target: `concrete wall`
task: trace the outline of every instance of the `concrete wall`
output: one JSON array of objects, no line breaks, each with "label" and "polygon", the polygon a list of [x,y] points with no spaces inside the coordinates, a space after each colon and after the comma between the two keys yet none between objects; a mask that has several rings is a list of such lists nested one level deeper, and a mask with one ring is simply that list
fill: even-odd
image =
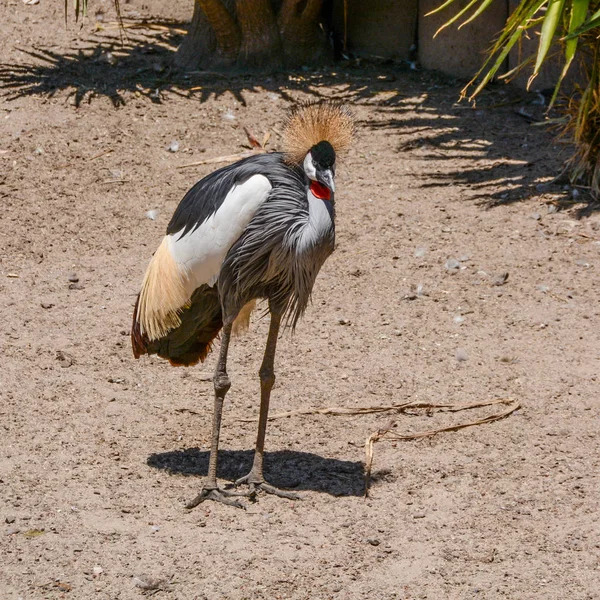
[{"label": "concrete wall", "polygon": [[[467,5],[468,0],[458,0],[450,7],[440,13],[426,17],[427,13],[441,5],[444,0],[348,0],[347,28],[348,50],[357,55],[375,55],[398,60],[408,59],[411,45],[418,40],[418,58],[423,68],[435,69],[456,77],[472,78],[481,66],[492,41],[503,27],[509,14],[518,4],[520,0],[495,0],[487,10],[473,22],[459,30],[455,23],[433,38],[437,29],[461,8]],[[535,55],[539,37],[532,31],[527,39],[524,35],[521,44],[511,52],[501,73],[513,68],[523,57]],[[538,90],[554,86],[562,67],[560,56],[545,66],[531,88]],[[333,25],[339,36],[343,36],[344,28],[343,12],[344,0],[333,0]],[[517,86],[525,88],[532,68],[527,68],[513,80]],[[570,78],[576,78],[575,72]]]},{"label": "concrete wall", "polygon": [[[348,50],[357,55],[376,55],[396,59],[408,59],[410,48],[416,38],[418,7],[418,0],[347,0],[347,32]],[[343,37],[344,27],[344,0],[334,0],[334,29]]]},{"label": "concrete wall", "polygon": [[479,17],[471,23],[460,29],[454,24],[445,29],[433,38],[436,31],[454,14],[468,4],[468,0],[459,0],[443,11],[426,17],[427,13],[436,8],[443,2],[439,0],[419,0],[418,31],[420,64],[427,69],[436,69],[457,77],[470,78],[480,69],[491,43],[503,27],[508,16],[508,4],[503,0],[497,0]]}]

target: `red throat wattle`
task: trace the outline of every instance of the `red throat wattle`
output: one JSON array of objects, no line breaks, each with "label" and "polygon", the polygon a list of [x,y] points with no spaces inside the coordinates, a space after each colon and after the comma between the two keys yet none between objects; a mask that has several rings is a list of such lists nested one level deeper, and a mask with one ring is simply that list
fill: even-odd
[{"label": "red throat wattle", "polygon": [[313,195],[317,198],[324,200],[331,200],[331,190],[324,185],[318,182],[313,180],[310,185],[310,189]]}]

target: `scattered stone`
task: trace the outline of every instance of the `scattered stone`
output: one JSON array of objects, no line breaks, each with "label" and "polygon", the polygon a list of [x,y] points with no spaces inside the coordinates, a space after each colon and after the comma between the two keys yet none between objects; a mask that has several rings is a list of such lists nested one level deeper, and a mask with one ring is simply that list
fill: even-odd
[{"label": "scattered stone", "polygon": [[492,285],[497,286],[501,286],[505,284],[508,281],[509,275],[508,271],[497,276],[493,279]]},{"label": "scattered stone", "polygon": [[117,63],[117,58],[110,52],[105,52],[100,55],[99,60],[99,61],[104,62],[113,66]]},{"label": "scattered stone", "polygon": [[557,205],[553,204],[548,204],[547,206],[547,210],[548,214],[557,213],[558,211],[559,210]]},{"label": "scattered stone", "polygon": [[85,286],[83,284],[77,283],[72,283],[67,287],[71,290],[81,290],[85,289]]},{"label": "scattered stone", "polygon": [[20,529],[16,527],[9,527],[6,531],[6,535],[15,535],[19,533],[20,531]]},{"label": "scattered stone", "polygon": [[55,583],[55,587],[62,591],[67,592],[71,591],[72,587],[69,583],[65,582],[57,581]]},{"label": "scattered stone", "polygon": [[339,318],[338,320],[338,324],[343,325],[351,325],[351,321],[347,319],[343,318]]},{"label": "scattered stone", "polygon": [[108,382],[111,383],[120,384],[124,383],[125,380],[123,378],[119,378],[111,377],[109,379],[108,377]]},{"label": "scattered stone", "polygon": [[180,143],[176,140],[172,140],[167,149],[168,152],[174,153],[178,152],[180,148]]},{"label": "scattered stone", "polygon": [[68,281],[72,283],[76,283],[79,282],[79,278],[76,273],[70,273],[68,277]]},{"label": "scattered stone", "polygon": [[541,214],[537,212],[536,212],[531,215],[531,216],[533,219],[538,221],[541,220]]},{"label": "scattered stone", "polygon": [[50,303],[42,302],[41,305],[42,308],[46,309],[50,309],[54,307],[55,305],[52,303]]},{"label": "scattered stone", "polygon": [[416,513],[414,514],[413,515],[413,519],[421,519],[426,517],[426,514],[424,513]]},{"label": "scattered stone", "polygon": [[463,362],[468,360],[468,354],[466,350],[462,348],[458,348],[456,351],[455,356],[456,360],[460,362]]},{"label": "scattered stone", "polygon": [[460,262],[457,259],[453,258],[449,258],[444,265],[445,269],[451,272],[455,272],[459,270],[461,266]]},{"label": "scattered stone", "polygon": [[164,580],[156,578],[153,578],[147,575],[143,574],[142,575],[133,577],[133,585],[138,588],[145,590],[159,590],[164,588],[168,582]]},{"label": "scattered stone", "polygon": [[380,541],[378,539],[374,538],[369,538],[366,540],[370,545],[374,546],[378,546],[380,543]]},{"label": "scattered stone", "polygon": [[416,247],[414,254],[415,258],[420,258],[424,257],[427,251],[427,249],[423,247],[418,247],[417,249]]},{"label": "scattered stone", "polygon": [[462,324],[465,320],[465,319],[462,315],[458,315],[453,318],[454,323],[458,324]]},{"label": "scattered stone", "polygon": [[10,524],[14,523],[16,519],[16,517],[15,517],[11,515],[5,517],[5,523]]},{"label": "scattered stone", "polygon": [[96,576],[98,576],[104,572],[104,570],[101,566],[97,565],[96,564],[93,568],[93,574]]},{"label": "scattered stone", "polygon": [[60,350],[59,349],[56,353],[56,359],[58,360],[61,367],[66,368],[70,367],[73,363],[73,357],[68,354]]}]

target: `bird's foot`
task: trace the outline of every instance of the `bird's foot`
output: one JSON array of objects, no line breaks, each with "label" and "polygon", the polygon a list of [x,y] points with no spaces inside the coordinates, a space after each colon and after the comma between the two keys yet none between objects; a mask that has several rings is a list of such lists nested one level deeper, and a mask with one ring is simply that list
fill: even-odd
[{"label": "bird's foot", "polygon": [[259,491],[266,493],[293,500],[301,500],[302,496],[296,493],[280,489],[268,483],[261,477],[255,476],[251,471],[250,473],[236,481],[234,485],[237,486],[245,484],[249,485],[249,496],[252,497]]},{"label": "bird's foot", "polygon": [[241,496],[248,497],[253,495],[252,491],[246,493],[221,489],[216,487],[212,488],[204,487],[196,497],[185,505],[185,509],[193,509],[206,500],[211,500],[223,503],[224,504],[244,509],[246,508],[237,498]]}]

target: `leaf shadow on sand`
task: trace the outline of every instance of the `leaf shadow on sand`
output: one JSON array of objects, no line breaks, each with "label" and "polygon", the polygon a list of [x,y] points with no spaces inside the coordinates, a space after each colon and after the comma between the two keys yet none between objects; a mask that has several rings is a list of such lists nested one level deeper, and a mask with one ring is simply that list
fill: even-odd
[{"label": "leaf shadow on sand", "polygon": [[[283,450],[265,454],[265,476],[269,482],[278,487],[298,491],[315,491],[337,496],[362,496],[364,492],[364,463],[327,458],[310,453]],[[172,474],[200,477],[206,476],[208,470],[209,452],[193,448],[183,450],[152,454],[147,460],[147,465],[160,470],[164,470]],[[250,450],[221,450],[219,454],[219,478],[232,482],[246,474],[251,468],[254,452]]]},{"label": "leaf shadow on sand", "polygon": [[300,91],[316,98],[324,97],[319,86],[341,85],[340,89],[345,95],[348,91],[355,97],[370,98],[373,92],[371,84],[388,79],[387,75],[369,73],[367,77],[347,78],[337,67],[327,66],[315,70],[277,71],[270,73],[232,72],[180,69],[175,64],[176,51],[183,38],[182,33],[171,33],[187,27],[187,23],[153,20],[152,25],[162,27],[167,31],[159,34],[142,29],[126,32],[122,40],[115,34],[92,34],[77,43],[81,46],[75,50],[59,51],[53,48],[33,47],[16,47],[25,59],[12,64],[0,63],[0,93],[9,100],[28,95],[51,97],[65,91],[77,107],[98,97],[109,98],[115,107],[123,106],[134,96],[144,96],[155,103],[162,103],[165,94],[170,93],[201,102],[230,93],[245,107],[246,103],[245,93],[270,92],[287,101],[294,101],[289,92]]},{"label": "leaf shadow on sand", "polygon": [[116,109],[134,99],[145,98],[155,104],[171,101],[173,95],[198,103],[230,94],[244,107],[252,94],[265,93],[288,102],[296,100],[301,93],[305,98],[342,100],[348,104],[367,105],[373,108],[368,121],[358,123],[363,135],[370,130],[386,130],[388,143],[396,149],[399,161],[430,160],[432,168],[418,171],[424,194],[430,188],[462,185],[469,190],[467,197],[487,209],[549,194],[543,199],[559,208],[575,208],[575,216],[584,216],[600,209],[600,204],[582,192],[577,203],[571,199],[569,186],[549,181],[559,174],[569,153],[568,146],[563,153],[551,133],[540,131],[545,107],[538,105],[538,94],[529,94],[504,86],[489,86],[478,99],[476,106],[457,102],[463,82],[432,72],[411,70],[406,64],[380,60],[351,60],[318,69],[289,72],[227,74],[209,71],[183,71],[175,68],[175,52],[182,39],[186,23],[153,21],[153,25],[164,26],[161,32],[136,28],[125,34],[122,40],[114,33],[89,34],[77,50],[60,51],[50,48],[19,48],[26,60],[13,64],[0,64],[0,94],[9,100],[28,95],[50,98],[66,94],[77,108],[99,97],[109,98]]}]

